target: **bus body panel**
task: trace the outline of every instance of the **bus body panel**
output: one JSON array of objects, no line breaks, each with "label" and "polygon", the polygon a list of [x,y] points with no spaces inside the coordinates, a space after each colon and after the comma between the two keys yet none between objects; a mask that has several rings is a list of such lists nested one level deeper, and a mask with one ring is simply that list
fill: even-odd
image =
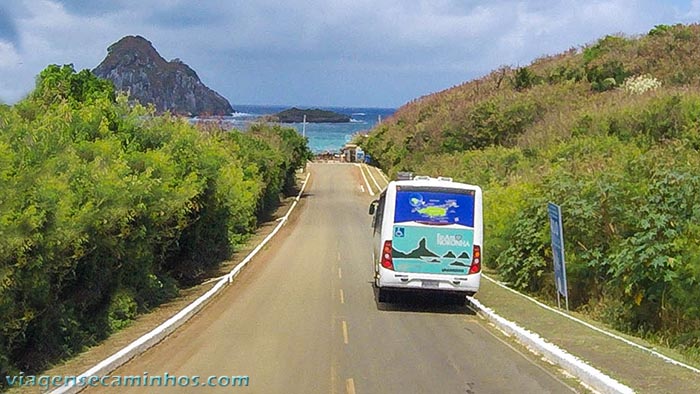
[{"label": "bus body panel", "polygon": [[[390,182],[378,202],[373,224],[374,229],[373,250],[375,273],[375,283],[380,289],[385,288],[419,291],[443,291],[473,294],[479,290],[481,271],[469,274],[474,255],[474,246],[478,246],[480,254],[478,258],[483,262],[483,239],[482,194],[480,187],[461,183],[432,179],[427,179]],[[391,241],[393,270],[382,267],[380,263],[382,251],[386,241]]]}]

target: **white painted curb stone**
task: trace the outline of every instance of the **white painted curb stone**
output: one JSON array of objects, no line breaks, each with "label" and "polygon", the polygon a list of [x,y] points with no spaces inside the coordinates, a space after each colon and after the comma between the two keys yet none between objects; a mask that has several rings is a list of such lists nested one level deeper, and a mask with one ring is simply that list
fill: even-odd
[{"label": "white painted curb stone", "polygon": [[505,319],[472,297],[467,297],[470,303],[476,308],[491,322],[499,329],[508,335],[514,337],[521,343],[530,349],[563,368],[585,384],[602,394],[633,394],[634,390],[612,378],[562,349],[555,345],[545,340],[538,335],[523,328],[512,322]]}]

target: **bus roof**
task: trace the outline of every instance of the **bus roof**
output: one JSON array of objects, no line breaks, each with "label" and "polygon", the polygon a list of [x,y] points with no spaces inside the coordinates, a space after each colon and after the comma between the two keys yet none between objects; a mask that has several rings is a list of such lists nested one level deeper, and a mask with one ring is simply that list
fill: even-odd
[{"label": "bus roof", "polygon": [[446,188],[469,189],[477,189],[481,190],[479,186],[464,183],[456,182],[452,181],[451,178],[435,178],[420,176],[410,180],[392,181],[391,183],[395,184],[395,186],[408,186],[429,187]]}]

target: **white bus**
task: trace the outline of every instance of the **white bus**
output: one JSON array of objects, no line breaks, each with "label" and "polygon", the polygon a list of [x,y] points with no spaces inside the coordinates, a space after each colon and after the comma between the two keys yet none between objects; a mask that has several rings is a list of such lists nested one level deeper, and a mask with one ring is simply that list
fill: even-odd
[{"label": "white bus", "polygon": [[373,216],[374,244],[373,253],[375,284],[378,289],[378,302],[387,302],[389,293],[402,291],[423,292],[444,292],[454,294],[466,303],[466,296],[476,294],[480,285],[483,244],[482,189],[478,186],[455,182],[451,178],[418,176],[408,180],[391,181],[378,200],[370,205],[369,213]]}]

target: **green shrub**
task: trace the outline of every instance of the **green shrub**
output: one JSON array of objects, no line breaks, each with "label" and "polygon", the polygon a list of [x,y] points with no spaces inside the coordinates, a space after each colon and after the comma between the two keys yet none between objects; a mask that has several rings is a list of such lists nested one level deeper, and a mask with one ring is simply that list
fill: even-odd
[{"label": "green shrub", "polygon": [[586,74],[587,79],[590,83],[593,90],[599,92],[610,90],[622,84],[626,78],[630,75],[630,72],[626,70],[623,64],[618,61],[609,61],[602,64],[593,66],[587,67]]},{"label": "green shrub", "polygon": [[663,24],[659,24],[661,25],[656,25],[649,31],[648,35],[653,36],[659,36],[664,34],[671,30],[671,26]]},{"label": "green shrub", "polygon": [[35,91],[15,106],[0,108],[0,227],[0,375],[38,372],[50,364],[99,342],[112,332],[126,326],[138,313],[147,311],[177,295],[179,288],[196,283],[221,262],[254,230],[258,219],[276,207],[280,194],[292,189],[295,171],[311,156],[305,141],[294,129],[261,125],[249,134],[200,129],[184,119],[153,115],[152,110],[138,106],[130,107],[125,96],[116,97],[111,83],[96,78],[87,70],[76,73],[71,66],[50,66],[40,74]]},{"label": "green shrub", "polygon": [[534,85],[537,81],[537,76],[528,69],[528,67],[521,67],[516,70],[514,78],[512,83],[515,90],[520,91],[527,89]]},{"label": "green shrub", "polygon": [[129,325],[129,323],[137,316],[137,308],[138,306],[132,295],[126,291],[121,291],[114,294],[108,310],[109,326],[111,331],[117,331]]},{"label": "green shrub", "polygon": [[[526,199],[522,210],[517,213],[511,224],[504,232],[504,238],[510,240],[509,246],[495,257],[496,263],[503,280],[507,282],[516,289],[542,293],[551,277],[546,257],[548,232],[542,223],[548,222],[545,199],[530,197]],[[486,251],[488,245],[484,245]]]}]

